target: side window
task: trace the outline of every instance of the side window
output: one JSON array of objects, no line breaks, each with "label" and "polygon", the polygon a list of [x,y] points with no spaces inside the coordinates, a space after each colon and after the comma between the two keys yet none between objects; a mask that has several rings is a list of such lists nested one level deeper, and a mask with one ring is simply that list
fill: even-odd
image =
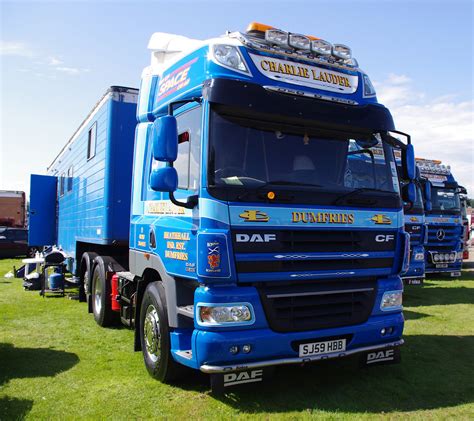
[{"label": "side window", "polygon": [[73,166],[70,166],[67,173],[67,190],[68,192],[72,191],[73,183]]},{"label": "side window", "polygon": [[59,182],[59,192],[60,196],[63,196],[65,192],[65,173],[63,172],[60,177]]},{"label": "side window", "polygon": [[202,107],[196,107],[177,116],[178,130],[178,156],[174,164],[178,174],[178,184],[179,188],[190,190],[197,190],[199,186],[199,170],[201,143],[201,125]]},{"label": "side window", "polygon": [[87,153],[87,158],[88,160],[94,157],[96,152],[96,141],[97,127],[97,123],[95,122],[91,127],[89,130],[88,134]]}]

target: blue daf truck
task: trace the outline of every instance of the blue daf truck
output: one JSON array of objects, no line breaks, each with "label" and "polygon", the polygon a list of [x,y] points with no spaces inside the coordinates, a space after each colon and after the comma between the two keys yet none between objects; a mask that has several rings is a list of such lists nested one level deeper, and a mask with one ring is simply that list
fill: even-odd
[{"label": "blue daf truck", "polygon": [[428,232],[427,243],[425,247],[425,267],[426,273],[448,274],[452,277],[460,277],[463,257],[463,234],[464,230],[461,213],[460,195],[461,188],[456,181],[449,166],[445,166],[438,160],[417,159],[417,165],[420,169],[422,178],[428,179],[432,186],[431,200],[432,204],[431,210],[426,210],[425,215]]},{"label": "blue daf truck", "polygon": [[[409,236],[404,230],[403,202],[415,202],[415,158],[409,136],[396,131],[390,111],[378,102],[372,85],[347,46],[254,23],[244,32],[234,32],[215,39],[200,41],[158,32],[150,38],[151,64],[143,71],[139,96],[134,89],[112,87],[51,165],[47,176],[32,176],[30,244],[59,246],[68,257],[68,270],[80,280],[82,297],[99,325],[107,326],[119,321],[135,330],[135,351],[142,351],[146,368],[153,377],[168,383],[190,368],[210,374],[213,390],[262,381],[271,367],[357,355],[369,366],[398,360],[403,328],[401,273],[407,271]],[[399,178],[393,151],[402,155],[402,167]],[[375,171],[374,148],[380,143],[376,164],[384,170]],[[136,109],[137,123],[131,121]]]}]

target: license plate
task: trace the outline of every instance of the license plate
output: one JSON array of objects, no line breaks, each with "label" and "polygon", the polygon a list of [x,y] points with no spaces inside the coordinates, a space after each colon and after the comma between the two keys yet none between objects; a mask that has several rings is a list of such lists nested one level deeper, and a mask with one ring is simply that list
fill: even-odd
[{"label": "license plate", "polygon": [[436,268],[447,268],[448,266],[448,264],[436,264],[436,266],[435,264]]},{"label": "license plate", "polygon": [[345,351],[346,347],[346,339],[339,339],[335,340],[320,342],[311,343],[303,344],[299,345],[299,357],[313,356],[318,355],[331,353]]}]

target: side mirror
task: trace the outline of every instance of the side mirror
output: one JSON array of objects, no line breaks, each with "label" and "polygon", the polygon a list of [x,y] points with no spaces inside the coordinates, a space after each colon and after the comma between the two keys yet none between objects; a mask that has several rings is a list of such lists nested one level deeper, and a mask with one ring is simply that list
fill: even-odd
[{"label": "side mirror", "polygon": [[410,182],[403,186],[402,191],[402,198],[404,202],[407,202],[412,205],[415,203],[416,199],[416,185],[412,182]]},{"label": "side mirror", "polygon": [[170,193],[176,191],[178,184],[178,177],[176,169],[172,167],[162,167],[164,168],[155,169],[151,171],[149,183],[152,190],[162,192],[166,192]]},{"label": "side mirror", "polygon": [[154,159],[163,162],[173,162],[177,159],[178,147],[178,139],[177,122],[174,116],[166,115],[168,116],[163,116],[154,121],[152,130],[153,154]]},{"label": "side mirror", "polygon": [[410,181],[415,180],[416,176],[416,165],[414,149],[413,145],[410,142],[402,151],[402,160],[403,178]]}]

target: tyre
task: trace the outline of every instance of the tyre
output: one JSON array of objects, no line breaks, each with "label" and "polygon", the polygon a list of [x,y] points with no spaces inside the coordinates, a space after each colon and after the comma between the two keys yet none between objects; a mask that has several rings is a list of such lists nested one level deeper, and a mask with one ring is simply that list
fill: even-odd
[{"label": "tyre", "polygon": [[[83,302],[87,301],[90,296],[92,287],[91,280],[94,259],[97,258],[97,254],[93,252],[84,252],[81,259],[80,270],[79,298],[79,301]],[[92,306],[90,306],[90,312],[92,312]]]},{"label": "tyre", "polygon": [[92,304],[92,310],[94,318],[98,325],[105,327],[115,325],[119,315],[111,309],[111,286],[106,277],[106,269],[104,260],[100,256],[95,259],[95,263],[92,276],[92,288],[90,297]]},{"label": "tyre", "polygon": [[143,297],[140,313],[141,345],[145,365],[150,375],[156,379],[165,383],[171,382],[180,378],[187,372],[185,367],[175,362],[171,355],[171,343],[164,288],[161,282],[156,281],[148,284]]}]

